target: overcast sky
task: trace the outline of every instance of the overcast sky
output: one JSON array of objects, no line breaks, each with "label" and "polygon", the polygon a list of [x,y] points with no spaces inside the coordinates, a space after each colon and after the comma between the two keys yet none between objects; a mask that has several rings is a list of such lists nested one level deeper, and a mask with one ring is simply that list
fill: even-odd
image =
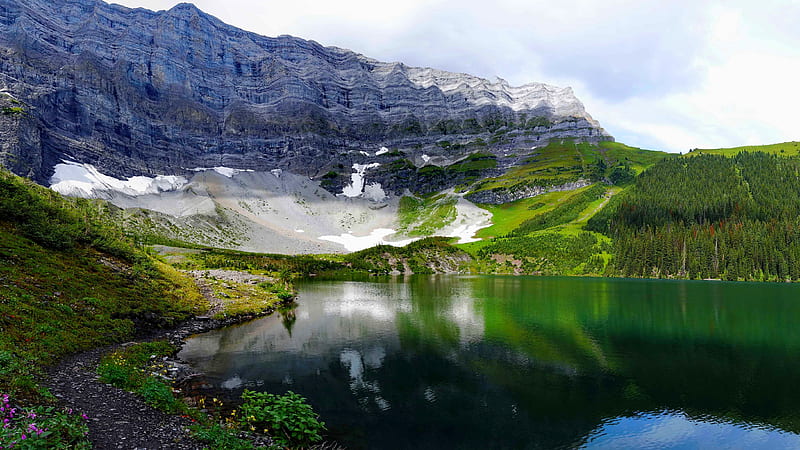
[{"label": "overcast sky", "polygon": [[[498,76],[515,85],[536,81],[572,87],[588,111],[619,141],[639,147],[679,152],[695,148],[726,147],[800,140],[800,0],[659,1],[583,0],[446,0],[382,2],[373,0],[281,1],[255,0],[194,0],[200,9],[240,28],[270,36],[288,34],[352,50],[377,59],[468,73],[489,78]],[[176,0],[111,0],[126,6],[159,10],[174,7]]]}]

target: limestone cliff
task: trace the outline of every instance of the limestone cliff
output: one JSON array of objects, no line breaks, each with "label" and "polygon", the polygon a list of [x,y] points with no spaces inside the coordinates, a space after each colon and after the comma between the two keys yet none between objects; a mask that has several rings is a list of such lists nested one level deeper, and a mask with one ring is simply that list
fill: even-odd
[{"label": "limestone cliff", "polygon": [[[222,166],[263,171],[279,168],[318,179],[337,171],[346,177],[352,166],[386,147],[376,161],[388,163],[401,157],[419,165],[455,160],[479,149],[500,155],[563,138],[593,141],[612,139],[586,111],[570,89],[535,83],[515,88],[502,80],[490,81],[473,76],[377,61],[353,52],[289,36],[265,37],[230,26],[184,2],[167,11],[132,9],[95,0],[0,0],[0,87],[29,106],[24,117],[4,118],[1,124],[4,139],[0,162],[18,173],[47,184],[56,164],[66,160],[93,165],[106,174],[122,178],[138,175],[186,175],[189,168]],[[403,190],[405,181],[397,177],[383,180],[394,191]]]}]

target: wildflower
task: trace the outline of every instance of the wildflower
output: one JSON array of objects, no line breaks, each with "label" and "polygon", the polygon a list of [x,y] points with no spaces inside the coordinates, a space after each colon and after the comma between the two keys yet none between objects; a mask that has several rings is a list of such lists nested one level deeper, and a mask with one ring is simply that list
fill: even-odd
[{"label": "wildflower", "polygon": [[81,416],[84,420],[88,420],[88,416],[85,414],[81,414]]}]

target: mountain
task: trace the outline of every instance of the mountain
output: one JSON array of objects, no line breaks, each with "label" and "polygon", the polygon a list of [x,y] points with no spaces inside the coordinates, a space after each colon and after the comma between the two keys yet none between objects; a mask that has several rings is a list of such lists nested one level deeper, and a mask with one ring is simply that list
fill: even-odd
[{"label": "mountain", "polygon": [[[613,140],[587,112],[571,90],[534,82],[517,88],[500,79],[492,81],[464,74],[377,61],[354,52],[290,36],[266,37],[234,28],[186,3],[158,12],[107,4],[99,0],[0,0],[0,88],[30,106],[28,116],[0,123],[9,141],[0,153],[0,164],[47,185],[56,165],[66,160],[92,165],[101,173],[118,178],[146,175],[191,175],[188,169],[220,166],[259,171],[278,169],[317,179],[332,172],[343,176],[331,186],[343,188],[354,164],[363,164],[382,148],[401,154],[416,166],[451,163],[476,151],[488,151],[499,157],[495,175],[502,173],[516,162],[502,155],[563,138],[592,142]],[[416,177],[375,177],[387,190],[400,193],[415,186]],[[446,188],[455,183],[440,181],[436,188]]]}]

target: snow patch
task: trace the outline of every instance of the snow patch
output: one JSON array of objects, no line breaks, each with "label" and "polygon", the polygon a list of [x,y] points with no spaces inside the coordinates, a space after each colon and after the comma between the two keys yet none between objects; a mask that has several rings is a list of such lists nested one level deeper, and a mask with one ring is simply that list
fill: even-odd
[{"label": "snow patch", "polygon": [[370,153],[369,153],[365,151],[360,151],[361,154],[365,156],[371,156]]},{"label": "snow patch", "polygon": [[379,155],[385,154],[389,152],[389,149],[386,147],[382,147],[374,154],[377,156],[381,156]]},{"label": "snow patch", "polygon": [[364,175],[368,169],[380,166],[379,162],[370,164],[353,164],[353,169],[355,172],[351,174],[351,183],[343,188],[342,195],[348,197],[359,197],[364,191],[365,184]]},{"label": "snow patch", "polygon": [[486,227],[490,225],[482,222],[477,224],[469,224],[461,225],[457,227],[449,233],[448,233],[447,237],[458,237],[459,239],[458,244],[464,244],[479,241],[483,239],[473,237],[479,230]]},{"label": "snow patch", "polygon": [[431,159],[431,157],[425,154],[424,153],[421,157],[424,163],[427,164]]},{"label": "snow patch", "polygon": [[306,231],[302,229],[295,229],[294,231],[297,233],[303,233]]},{"label": "snow patch", "polygon": [[64,195],[91,198],[106,197],[109,192],[114,191],[133,196],[152,194],[176,190],[189,182],[185,177],[172,175],[166,176],[160,175],[153,177],[137,176],[122,180],[102,174],[92,165],[66,160],[54,167],[54,173],[49,180],[51,189]]},{"label": "snow patch", "polygon": [[272,173],[276,178],[280,178],[280,176],[282,173],[282,169],[273,169],[269,172]]},{"label": "snow patch", "polygon": [[379,228],[374,230],[368,236],[355,236],[349,233],[345,233],[338,236],[321,236],[317,239],[329,241],[343,245],[345,249],[352,252],[361,250],[375,246],[384,244],[398,247],[402,247],[421,238],[414,238],[398,241],[384,241],[385,237],[395,233],[395,230],[386,228]]}]

